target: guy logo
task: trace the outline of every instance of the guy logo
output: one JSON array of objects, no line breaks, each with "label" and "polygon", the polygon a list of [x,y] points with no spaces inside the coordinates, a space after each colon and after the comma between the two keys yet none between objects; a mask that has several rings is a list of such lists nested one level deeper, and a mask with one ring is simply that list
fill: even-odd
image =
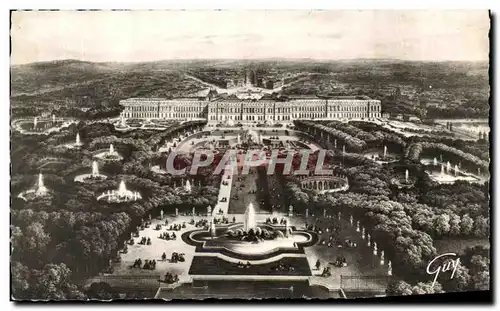
[{"label": "guy logo", "polygon": [[439,258],[446,256],[457,256],[457,254],[455,253],[445,253],[435,257],[432,261],[430,261],[428,265],[426,270],[427,274],[432,275],[434,275],[434,279],[432,285],[432,287],[434,287],[440,272],[445,272],[451,270],[453,267],[453,270],[450,279],[453,279],[455,273],[460,263],[460,258],[452,259],[435,268],[431,270],[432,266],[433,263]]}]

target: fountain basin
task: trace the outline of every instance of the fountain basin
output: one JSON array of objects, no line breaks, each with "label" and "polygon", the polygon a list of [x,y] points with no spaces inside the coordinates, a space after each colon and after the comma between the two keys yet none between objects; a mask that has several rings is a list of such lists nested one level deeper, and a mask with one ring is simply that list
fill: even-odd
[{"label": "fountain basin", "polygon": [[90,174],[80,174],[82,175],[77,175],[74,179],[75,182],[79,182],[83,183],[93,181],[97,181],[106,180],[107,178],[107,176],[102,174],[96,174],[98,175]]},{"label": "fountain basin", "polygon": [[101,152],[94,155],[94,158],[105,161],[111,161],[111,162],[115,161],[119,161],[123,160],[123,158],[120,154],[116,153],[110,153],[107,151],[103,152]]},{"label": "fountain basin", "polygon": [[46,189],[41,191],[37,189],[28,189],[30,190],[26,190],[18,194],[17,198],[21,199],[25,201],[29,201],[40,198],[45,198],[50,196],[50,191]]},{"label": "fountain basin", "polygon": [[284,254],[303,254],[303,248],[317,243],[319,239],[316,233],[311,231],[297,231],[293,230],[285,237],[285,226],[275,226],[264,224],[258,224],[257,227],[270,231],[272,230],[281,232],[283,236],[274,239],[254,241],[245,241],[240,239],[244,237],[244,233],[241,237],[230,237],[225,234],[229,231],[238,232],[240,229],[243,233],[244,223],[239,223],[226,227],[220,227],[216,228],[216,236],[212,238],[210,231],[205,229],[197,230],[184,233],[181,237],[185,243],[196,247],[196,252],[207,253],[219,253],[235,259],[248,260],[260,260],[275,257]]}]

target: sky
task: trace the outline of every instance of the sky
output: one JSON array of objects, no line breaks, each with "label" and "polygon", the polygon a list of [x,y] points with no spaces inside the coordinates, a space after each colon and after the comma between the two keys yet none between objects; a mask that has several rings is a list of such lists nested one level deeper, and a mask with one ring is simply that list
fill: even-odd
[{"label": "sky", "polygon": [[362,58],[437,61],[488,61],[490,20],[487,11],[307,11],[303,10],[219,11],[189,11],[18,11],[12,12],[11,27],[11,63],[16,64],[65,59],[75,59],[99,62],[137,62],[176,59],[250,59],[281,58],[290,59],[309,58],[321,60],[354,59]]}]

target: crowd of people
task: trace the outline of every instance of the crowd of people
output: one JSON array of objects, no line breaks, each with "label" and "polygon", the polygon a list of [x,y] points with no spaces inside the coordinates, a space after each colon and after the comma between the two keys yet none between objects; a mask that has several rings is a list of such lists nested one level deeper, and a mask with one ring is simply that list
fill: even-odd
[{"label": "crowd of people", "polygon": [[165,275],[163,280],[161,279],[160,278],[160,282],[171,284],[175,283],[179,281],[179,278],[177,274],[173,274],[169,272],[168,271]]},{"label": "crowd of people", "polygon": [[[278,218],[276,217],[272,218],[272,220],[270,217],[266,218],[266,224],[270,224],[277,225],[278,223]],[[283,218],[279,219],[279,224],[282,225],[286,225],[287,223],[287,219]]]},{"label": "crowd of people", "polygon": [[142,237],[140,242],[139,243],[139,244],[144,245],[151,245],[152,243],[150,238]]},{"label": "crowd of people", "polygon": [[176,237],[175,232],[172,232],[171,236],[168,232],[165,232],[160,234],[159,238],[165,240],[176,240],[177,236]]},{"label": "crowd of people", "polygon": [[135,268],[151,270],[155,270],[156,268],[156,260],[147,260],[147,258],[144,262],[144,266],[142,261],[140,258],[135,260],[133,266],[132,264],[131,268]]}]

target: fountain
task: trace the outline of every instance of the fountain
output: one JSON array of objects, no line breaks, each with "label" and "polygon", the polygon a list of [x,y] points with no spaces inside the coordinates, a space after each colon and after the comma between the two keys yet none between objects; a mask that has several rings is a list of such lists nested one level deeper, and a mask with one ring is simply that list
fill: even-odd
[{"label": "fountain", "polygon": [[74,179],[75,182],[85,182],[89,180],[103,180],[107,178],[108,177],[104,175],[99,173],[98,163],[97,161],[93,161],[92,163],[92,167],[91,174],[87,174],[77,175]]},{"label": "fountain", "polygon": [[117,161],[123,159],[123,158],[115,149],[113,144],[111,143],[110,143],[108,151],[105,151],[95,155],[94,157],[105,160],[112,161]]},{"label": "fountain", "polygon": [[241,137],[239,133],[237,136],[237,144],[240,145],[241,143]]},{"label": "fountain", "polygon": [[56,122],[56,118],[54,114],[52,114],[52,122],[55,123]]},{"label": "fountain", "polygon": [[213,220],[214,219],[210,220],[209,229],[211,238],[213,239],[216,238],[216,229],[215,224]]},{"label": "fountain", "polygon": [[405,174],[405,182],[408,183],[409,181],[409,173],[408,169],[406,169]]},{"label": "fountain", "polygon": [[212,212],[212,209],[210,205],[208,206],[207,207],[207,216],[210,216]]},{"label": "fountain", "polygon": [[450,162],[448,160],[447,164],[446,169],[447,174],[450,174],[451,166]]},{"label": "fountain", "polygon": [[254,208],[253,203],[250,202],[245,212],[244,225],[244,230],[245,232],[249,232],[249,230],[255,228],[256,223],[255,222],[255,212]]},{"label": "fountain", "polygon": [[124,117],[123,116],[122,114],[121,118],[121,122],[120,123],[121,127],[126,127],[126,122]]},{"label": "fountain", "polygon": [[326,218],[326,209],[323,209],[323,218]]},{"label": "fountain", "polygon": [[99,175],[99,170],[97,161],[93,161],[92,166],[92,176],[95,177]]},{"label": "fountain", "polygon": [[175,208],[175,216],[178,216],[179,215],[179,211],[178,208]]},{"label": "fountain", "polygon": [[434,166],[437,166],[438,164],[437,158],[435,157],[434,156],[433,162]]},{"label": "fountain", "polygon": [[128,190],[124,181],[122,180],[119,185],[118,190],[109,190],[101,194],[96,200],[105,200],[111,203],[118,203],[136,201],[143,198],[140,193],[136,191],[135,192]]},{"label": "fountain", "polygon": [[37,189],[36,190],[36,194],[37,196],[41,196],[45,195],[48,191],[46,187],[44,186],[43,177],[42,173],[39,174]]},{"label": "fountain", "polygon": [[191,193],[191,185],[189,180],[187,180],[185,185],[184,190],[189,193],[190,191]]},{"label": "fountain", "polygon": [[293,206],[291,205],[290,204],[289,209],[288,216],[291,217],[293,216]]},{"label": "fountain", "polygon": [[478,166],[477,172],[478,170],[478,176],[482,175],[481,174],[481,170]]},{"label": "fountain", "polygon": [[345,145],[343,145],[343,151],[342,151],[344,155],[345,153]]},{"label": "fountain", "polygon": [[337,213],[338,219],[339,221],[341,218],[341,212],[339,212]]},{"label": "fountain", "polygon": [[[253,203],[250,202],[246,208],[242,222],[217,227],[216,231],[211,228],[213,224],[210,224],[209,229],[205,228],[186,233],[183,239],[190,245],[196,245],[203,248],[205,252],[216,253],[223,252],[224,255],[241,260],[264,260],[284,253],[293,252],[300,249],[300,247],[313,245],[318,242],[319,236],[314,231],[293,229],[290,219],[282,218],[277,222],[272,221],[270,217],[266,219],[266,222],[261,223],[257,222],[257,215]],[[251,255],[253,259],[248,258],[247,255]]]},{"label": "fountain", "polygon": [[306,218],[309,217],[309,211],[306,207],[305,216]]},{"label": "fountain", "polygon": [[291,230],[289,226],[289,221],[287,220],[285,220],[285,236],[288,237],[290,236]]},{"label": "fountain", "polygon": [[26,201],[32,200],[36,198],[48,196],[50,192],[44,184],[42,172],[38,176],[38,178],[37,183],[34,188],[29,189],[19,193],[17,197]]},{"label": "fountain", "polygon": [[36,117],[34,117],[33,124],[33,129],[35,130],[37,126],[37,122],[38,118]]},{"label": "fountain", "polygon": [[118,192],[119,195],[125,195],[127,191],[127,189],[124,181],[122,180],[119,185]]},{"label": "fountain", "polygon": [[76,147],[81,147],[83,144],[80,139],[80,136],[78,132],[76,135],[75,142],[73,146]]},{"label": "fountain", "polygon": [[387,156],[387,147],[388,146],[384,145],[384,149],[383,158],[385,159]]},{"label": "fountain", "polygon": [[440,171],[441,177],[443,177],[445,173],[444,169],[444,165],[442,163],[441,166],[441,173]]},{"label": "fountain", "polygon": [[458,171],[458,167],[456,164],[454,168],[455,177],[457,177]]},{"label": "fountain", "polygon": [[195,216],[196,215],[196,211],[194,206],[192,209],[192,216]]},{"label": "fountain", "polygon": [[162,208],[160,211],[160,219],[163,219],[164,215],[164,212]]},{"label": "fountain", "polygon": [[353,217],[351,214],[350,219],[350,224],[353,225]]}]

